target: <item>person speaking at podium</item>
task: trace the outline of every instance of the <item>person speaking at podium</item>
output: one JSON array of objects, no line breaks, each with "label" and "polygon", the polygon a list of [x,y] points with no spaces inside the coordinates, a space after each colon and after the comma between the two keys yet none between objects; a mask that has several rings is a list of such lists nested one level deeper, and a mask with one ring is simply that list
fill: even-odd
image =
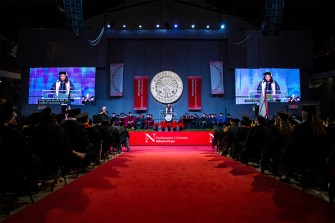
[{"label": "person speaking at podium", "polygon": [[271,72],[265,72],[263,75],[263,80],[259,82],[257,89],[257,93],[262,93],[263,95],[268,94],[280,94],[280,87],[278,83],[274,80]]},{"label": "person speaking at podium", "polygon": [[173,114],[173,109],[171,105],[172,104],[167,104],[165,108],[165,121],[170,122],[172,122],[174,113]]},{"label": "person speaking at podium", "polygon": [[56,97],[59,97],[60,94],[67,95],[65,96],[69,95],[70,91],[73,90],[74,90],[74,86],[72,82],[68,79],[68,75],[67,72],[63,71],[62,70],[59,74],[58,78],[54,84],[52,85],[51,90],[55,90],[55,93]]}]

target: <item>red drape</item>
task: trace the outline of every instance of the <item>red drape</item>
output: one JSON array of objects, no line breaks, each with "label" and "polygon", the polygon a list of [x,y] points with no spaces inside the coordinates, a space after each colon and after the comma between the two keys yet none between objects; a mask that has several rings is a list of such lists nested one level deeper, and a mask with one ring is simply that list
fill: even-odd
[{"label": "red drape", "polygon": [[199,76],[189,76],[188,79],[188,109],[191,110],[200,110],[201,108],[201,77]]},{"label": "red drape", "polygon": [[134,79],[134,110],[147,110],[147,104],[148,86],[148,77],[146,76],[135,76]]}]

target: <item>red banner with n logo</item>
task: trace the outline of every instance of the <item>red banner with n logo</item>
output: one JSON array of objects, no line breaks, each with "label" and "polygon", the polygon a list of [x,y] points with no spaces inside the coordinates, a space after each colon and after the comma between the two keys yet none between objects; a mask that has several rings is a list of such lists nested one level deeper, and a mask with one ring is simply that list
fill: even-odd
[{"label": "red banner with n logo", "polygon": [[199,76],[189,76],[188,79],[188,109],[191,110],[200,110],[201,108],[201,77]]},{"label": "red banner with n logo", "polygon": [[147,105],[148,87],[148,76],[135,76],[134,79],[134,110],[147,110]]}]

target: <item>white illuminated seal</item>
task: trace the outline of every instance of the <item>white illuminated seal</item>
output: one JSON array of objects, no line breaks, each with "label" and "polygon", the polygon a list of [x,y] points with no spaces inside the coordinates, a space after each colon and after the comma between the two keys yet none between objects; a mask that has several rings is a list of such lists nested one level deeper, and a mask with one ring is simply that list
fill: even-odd
[{"label": "white illuminated seal", "polygon": [[162,71],[154,76],[154,78],[152,79],[150,87],[152,96],[158,101],[162,103],[172,103],[178,100],[182,94],[183,90],[183,84],[181,78],[175,73],[171,71]]}]

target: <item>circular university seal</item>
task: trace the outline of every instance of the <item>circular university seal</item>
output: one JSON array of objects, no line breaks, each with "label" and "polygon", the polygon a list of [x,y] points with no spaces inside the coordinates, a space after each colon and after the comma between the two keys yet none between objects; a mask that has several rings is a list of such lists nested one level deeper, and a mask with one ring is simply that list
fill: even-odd
[{"label": "circular university seal", "polygon": [[183,84],[181,78],[175,73],[171,71],[162,71],[154,76],[154,78],[152,79],[150,87],[152,96],[158,101],[162,103],[172,103],[178,100],[180,97],[182,93],[183,89]]}]

